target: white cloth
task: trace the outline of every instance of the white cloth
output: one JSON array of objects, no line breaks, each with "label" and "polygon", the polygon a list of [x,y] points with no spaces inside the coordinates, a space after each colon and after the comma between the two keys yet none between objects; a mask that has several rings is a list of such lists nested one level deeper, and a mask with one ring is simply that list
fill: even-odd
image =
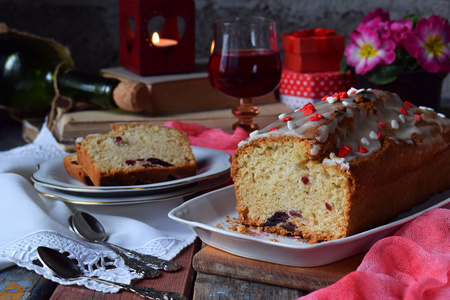
[{"label": "white cloth", "polygon": [[69,229],[67,218],[77,210],[82,210],[90,213],[100,220],[109,235],[107,241],[139,252],[153,255],[165,259],[172,259],[184,248],[193,242],[196,236],[192,230],[168,218],[167,213],[184,201],[179,197],[170,200],[128,205],[102,206],[68,204],[62,201],[48,198],[37,193],[30,178],[37,168],[38,164],[48,159],[68,155],[59,146],[44,124],[37,138],[33,143],[7,151],[0,152],[0,270],[15,264],[33,271],[53,281],[63,284],[73,284],[84,285],[89,288],[105,292],[118,292],[117,288],[84,280],[66,281],[52,275],[50,271],[33,263],[37,258],[37,246],[44,246],[57,249],[61,252],[67,252],[81,264],[86,266],[85,275],[92,275],[117,282],[128,283],[139,276],[131,271],[116,254],[104,246],[85,242]]}]

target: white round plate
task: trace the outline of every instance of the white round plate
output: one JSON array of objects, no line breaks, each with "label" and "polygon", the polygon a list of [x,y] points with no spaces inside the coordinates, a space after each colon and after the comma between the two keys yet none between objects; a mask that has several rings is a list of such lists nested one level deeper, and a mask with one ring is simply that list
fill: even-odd
[{"label": "white round plate", "polygon": [[212,246],[235,255],[257,260],[297,267],[310,267],[324,265],[338,261],[368,250],[378,240],[392,234],[405,223],[430,210],[439,207],[450,206],[450,190],[433,196],[427,201],[400,215],[389,223],[364,232],[340,239],[310,245],[301,239],[250,230],[249,234],[239,233],[231,228],[235,227],[238,216],[236,209],[236,198],[233,186],[219,189],[192,199],[186,202],[169,212],[169,217],[190,227],[196,232],[202,241]]},{"label": "white round plate", "polygon": [[89,186],[82,183],[69,175],[65,169],[62,157],[54,158],[39,164],[38,169],[31,177],[34,182],[47,187],[67,192],[78,193],[88,193],[92,194],[96,193],[101,194],[105,193],[109,194],[112,193],[133,194],[145,192],[146,194],[158,192],[159,193],[164,190],[178,189],[205,179],[216,177],[228,173],[230,168],[230,156],[228,153],[218,150],[207,148],[191,146],[192,150],[195,157],[198,171],[196,175],[188,177],[167,181],[157,183],[125,186]]},{"label": "white round plate", "polygon": [[215,188],[227,182],[230,178],[227,174],[217,177],[203,180],[183,189],[171,190],[161,193],[146,195],[134,195],[125,197],[120,194],[104,194],[94,197],[90,197],[85,194],[72,193],[50,188],[35,182],[34,186],[38,193],[49,198],[61,200],[72,204],[91,205],[116,205],[135,204],[169,200],[180,197],[184,197],[210,189]]}]

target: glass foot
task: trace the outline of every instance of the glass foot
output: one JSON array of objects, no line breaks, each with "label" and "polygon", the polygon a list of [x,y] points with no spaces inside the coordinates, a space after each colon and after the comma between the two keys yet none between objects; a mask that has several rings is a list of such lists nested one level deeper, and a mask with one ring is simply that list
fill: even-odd
[{"label": "glass foot", "polygon": [[260,128],[258,126],[253,120],[259,113],[259,109],[255,106],[253,104],[252,98],[240,98],[239,101],[239,105],[233,109],[233,114],[240,119],[233,126],[233,130],[239,127],[243,128],[247,132],[249,133]]}]

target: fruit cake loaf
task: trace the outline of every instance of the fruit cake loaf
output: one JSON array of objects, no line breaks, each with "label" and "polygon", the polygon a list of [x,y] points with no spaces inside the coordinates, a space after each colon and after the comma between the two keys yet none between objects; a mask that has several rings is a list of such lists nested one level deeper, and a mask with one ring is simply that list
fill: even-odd
[{"label": "fruit cake loaf", "polygon": [[88,137],[76,141],[77,163],[82,166],[95,186],[131,185],[160,182],[173,178],[185,177],[195,175],[197,171],[195,158],[192,152],[187,134],[183,131],[168,127],[146,124],[113,124],[110,133],[86,136]]},{"label": "fruit cake loaf", "polygon": [[234,183],[240,222],[245,225],[256,226],[268,232],[300,236],[313,243],[346,237],[380,225],[423,202],[431,195],[450,188],[450,120],[429,108],[416,106],[407,101],[403,102],[397,94],[376,90],[357,90],[353,88],[346,92],[324,97],[320,103],[306,105],[290,114],[282,114],[276,122],[261,130],[251,133],[248,139],[241,142],[232,159],[231,173]]}]

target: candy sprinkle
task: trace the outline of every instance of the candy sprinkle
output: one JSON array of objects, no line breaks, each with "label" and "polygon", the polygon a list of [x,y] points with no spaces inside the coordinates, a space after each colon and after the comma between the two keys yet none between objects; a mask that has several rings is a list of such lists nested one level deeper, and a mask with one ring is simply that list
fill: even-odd
[{"label": "candy sprinkle", "polygon": [[312,107],[307,107],[309,108],[306,108],[304,112],[304,116],[307,116],[313,114],[315,112],[315,108],[314,107],[310,108]]},{"label": "candy sprinkle", "polygon": [[343,147],[341,148],[339,148],[338,151],[338,156],[341,157],[345,157],[349,152],[350,151]]},{"label": "candy sprinkle", "polygon": [[279,115],[278,118],[280,120],[284,119],[285,118],[287,114],[285,113],[283,113]]},{"label": "candy sprinkle", "polygon": [[346,106],[349,106],[353,105],[349,102],[344,100],[343,102],[342,100],[342,104]]},{"label": "candy sprinkle", "polygon": [[386,124],[382,122],[377,122],[380,126],[385,127],[386,127]]},{"label": "candy sprinkle", "polygon": [[279,129],[279,127],[277,126],[270,128],[269,131],[273,131]]},{"label": "candy sprinkle", "polygon": [[368,153],[368,150],[364,147],[360,146],[359,148],[359,152],[362,153]]},{"label": "candy sprinkle", "polygon": [[361,139],[361,143],[365,145],[370,145],[370,141],[365,137],[364,137],[362,138]]},{"label": "candy sprinkle", "polygon": [[343,149],[344,148],[349,151],[350,151],[354,150],[349,146],[347,145],[343,145]]},{"label": "candy sprinkle", "polygon": [[403,115],[408,115],[408,111],[406,109],[402,108],[398,109],[402,112],[401,113],[405,114]]},{"label": "candy sprinkle", "polygon": [[418,114],[414,114],[414,118],[415,117],[420,120],[423,120],[422,116],[421,116]]},{"label": "candy sprinkle", "polygon": [[292,120],[292,117],[291,116],[287,116],[283,118],[282,121],[285,122]]},{"label": "candy sprinkle", "polygon": [[330,97],[327,97],[326,101],[331,104],[337,102],[338,98],[332,96],[328,96]]},{"label": "candy sprinkle", "polygon": [[347,94],[351,95],[355,94],[357,90],[356,89],[352,87],[353,88],[350,88],[347,92]]},{"label": "candy sprinkle", "polygon": [[405,107],[410,108],[412,108],[412,104],[408,101],[406,101],[403,103]]},{"label": "candy sprinkle", "polygon": [[399,125],[397,121],[396,120],[392,120],[391,123],[391,127],[394,129],[398,129],[399,127]]},{"label": "candy sprinkle", "polygon": [[296,126],[294,122],[292,121],[287,121],[287,127],[291,130],[295,129]]},{"label": "candy sprinkle", "polygon": [[339,98],[341,99],[345,99],[350,97],[348,95],[347,92],[344,91],[344,92],[339,93]]},{"label": "candy sprinkle", "polygon": [[372,131],[371,131],[369,135],[370,138],[374,140],[377,140],[378,138],[378,136],[376,132]]},{"label": "candy sprinkle", "polygon": [[317,117],[319,119],[323,119],[324,117],[320,114],[314,114],[314,117]]}]

